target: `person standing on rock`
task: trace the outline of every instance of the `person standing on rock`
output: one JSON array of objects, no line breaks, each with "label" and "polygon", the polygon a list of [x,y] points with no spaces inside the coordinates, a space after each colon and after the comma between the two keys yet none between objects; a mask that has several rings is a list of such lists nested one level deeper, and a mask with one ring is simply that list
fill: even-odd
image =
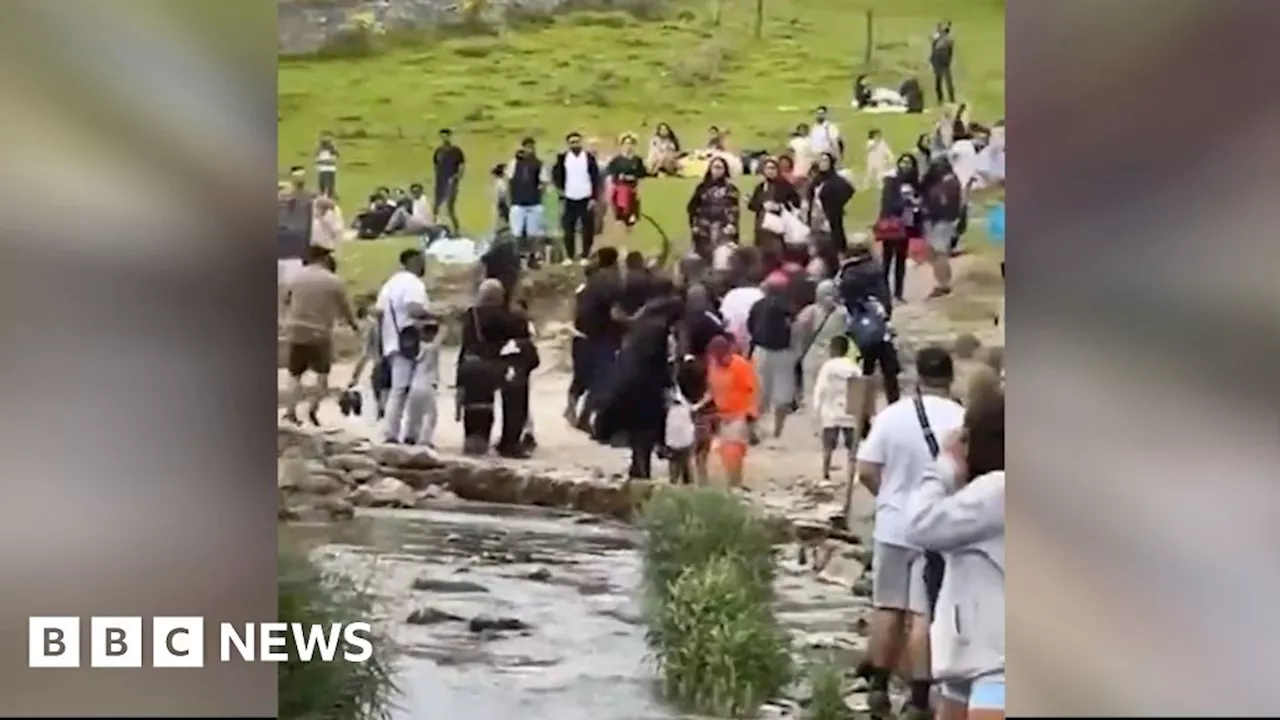
[{"label": "person standing on rock", "polygon": [[338,318],[347,323],[358,336],[360,330],[343,283],[326,264],[332,258],[326,249],[312,245],[308,248],[305,265],[293,277],[285,289],[283,330],[287,348],[287,368],[290,378],[288,386],[284,419],[298,424],[297,407],[303,393],[302,378],[308,370],[316,374],[316,384],[312,390],[308,418],[312,424],[319,426],[318,410],[321,402],[328,393],[328,376],[332,366],[333,327]]},{"label": "person standing on rock", "polygon": [[875,498],[874,538],[872,568],[872,602],[874,609],[868,659],[857,672],[871,683],[868,699],[873,717],[887,717],[890,712],[888,688],[890,673],[908,660],[910,693],[906,718],[925,720],[930,717],[930,668],[929,645],[930,593],[926,552],[910,542],[905,506],[939,453],[939,438],[947,438],[963,426],[965,409],[949,396],[955,377],[953,360],[945,348],[925,347],[917,355],[918,390],[912,396],[892,403],[875,416],[868,436],[857,450],[857,477]]},{"label": "person standing on rock", "polygon": [[574,374],[578,381],[573,389],[580,393],[569,398],[570,413],[578,406],[582,393],[586,394],[585,417],[575,417],[579,426],[590,416],[594,402],[590,394],[598,394],[609,377],[622,344],[627,316],[623,308],[623,281],[619,266],[619,253],[615,248],[606,246],[599,249],[595,257],[595,266],[578,295],[576,303],[575,331],[581,336],[573,355]]},{"label": "person standing on rock", "polygon": [[383,437],[386,442],[412,444],[419,442],[425,416],[430,404],[434,402],[438,368],[421,357],[428,343],[424,339],[424,325],[431,319],[426,288],[423,278],[425,271],[425,257],[420,249],[405,249],[399,256],[401,268],[384,283],[378,294],[375,306],[380,322],[383,355],[390,370],[391,384],[386,411],[386,421]]},{"label": "person standing on rock", "polygon": [[528,459],[532,450],[530,419],[530,376],[540,363],[530,320],[524,312],[505,308],[505,329],[503,334],[506,339],[498,355],[503,368],[503,380],[500,389],[502,405],[501,430],[499,440],[495,449],[500,456],[512,459]]}]

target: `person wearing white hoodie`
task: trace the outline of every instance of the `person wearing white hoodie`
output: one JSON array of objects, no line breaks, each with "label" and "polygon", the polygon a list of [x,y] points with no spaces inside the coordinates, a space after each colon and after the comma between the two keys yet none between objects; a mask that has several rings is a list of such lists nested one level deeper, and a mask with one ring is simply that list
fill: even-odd
[{"label": "person wearing white hoodie", "polygon": [[933,680],[940,684],[939,720],[1003,720],[1005,681],[1005,535],[1004,402],[1002,393],[995,391],[970,399],[962,429],[947,439],[938,461],[932,465],[906,503],[906,539],[914,545],[943,554],[945,570],[930,632]]}]

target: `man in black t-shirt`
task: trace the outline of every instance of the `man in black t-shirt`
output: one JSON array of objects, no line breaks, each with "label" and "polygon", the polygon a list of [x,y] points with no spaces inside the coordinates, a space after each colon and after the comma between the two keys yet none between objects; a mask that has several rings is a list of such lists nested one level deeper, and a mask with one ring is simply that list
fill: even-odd
[{"label": "man in black t-shirt", "polygon": [[460,183],[465,169],[465,155],[461,149],[452,143],[452,131],[446,127],[439,132],[441,144],[433,153],[433,169],[435,178],[432,215],[438,222],[441,218],[440,209],[444,206],[454,236],[460,235],[460,226],[456,212],[456,205]]},{"label": "man in black t-shirt", "polygon": [[481,279],[496,279],[504,285],[504,307],[510,308],[512,298],[520,280],[522,263],[519,251],[513,238],[507,233],[499,233],[489,247],[479,259]]}]

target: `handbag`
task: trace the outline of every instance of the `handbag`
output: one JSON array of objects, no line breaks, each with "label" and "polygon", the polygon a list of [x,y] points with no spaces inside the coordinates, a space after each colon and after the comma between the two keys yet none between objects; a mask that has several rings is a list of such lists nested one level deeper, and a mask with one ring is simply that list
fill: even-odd
[{"label": "handbag", "polygon": [[[934,616],[945,571],[945,560],[940,553],[932,551],[925,551],[925,559],[924,582],[929,605],[929,611],[930,617]],[[917,388],[913,401],[916,413],[932,458],[936,461],[941,451],[939,443],[927,417],[922,396]]]},{"label": "handbag", "polygon": [[668,448],[674,450],[683,450],[692,447],[695,437],[695,426],[693,418],[692,406],[678,389],[673,394],[672,402],[666,412],[664,432],[664,445]]},{"label": "handbag", "polygon": [[877,220],[872,229],[874,239],[881,242],[885,241],[900,240],[906,237],[906,227],[902,218],[894,216],[886,216]]},{"label": "handbag", "polygon": [[781,214],[773,212],[767,212],[763,214],[761,222],[761,228],[768,232],[780,235],[784,235],[787,229],[787,225]]},{"label": "handbag", "polygon": [[810,229],[799,216],[796,212],[789,210],[783,210],[781,216],[784,226],[784,241],[789,245],[806,245],[809,241],[811,233]]},{"label": "handbag", "polygon": [[397,337],[397,348],[400,355],[415,362],[418,358],[421,350],[422,338],[421,330],[416,326],[411,324],[402,328],[397,321],[393,303],[388,303],[388,308],[393,327],[396,331]]}]

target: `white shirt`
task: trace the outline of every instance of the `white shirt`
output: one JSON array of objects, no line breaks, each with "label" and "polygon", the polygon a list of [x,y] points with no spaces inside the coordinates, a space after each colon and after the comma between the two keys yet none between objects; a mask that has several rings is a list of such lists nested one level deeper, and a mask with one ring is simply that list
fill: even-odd
[{"label": "white shirt", "polygon": [[978,154],[974,144],[971,140],[963,139],[953,143],[950,150],[950,158],[953,170],[961,183],[961,187],[967,190],[971,182],[975,177],[979,168]]},{"label": "white shirt", "polygon": [[[934,463],[914,405],[914,395],[908,395],[882,410],[874,419],[868,436],[860,445],[857,452],[857,461],[880,465],[880,488],[876,498],[874,538],[877,542],[912,547],[906,540],[907,522],[906,510],[909,497],[921,485],[927,469]],[[926,393],[923,397],[925,412],[934,435],[941,445],[951,433],[963,426],[964,408],[953,400]]]},{"label": "white shirt", "polygon": [[750,347],[750,335],[748,329],[748,320],[751,309],[755,303],[764,297],[764,293],[761,288],[754,286],[749,286],[731,289],[722,300],[720,311],[725,321],[726,328],[734,337],[742,348]]},{"label": "white shirt", "polygon": [[409,306],[414,305],[428,306],[428,299],[424,281],[406,270],[401,270],[392,275],[380,289],[375,306],[382,314],[381,334],[383,356],[387,357],[399,352],[399,331],[413,322],[409,314]]},{"label": "white shirt", "polygon": [[317,151],[315,162],[316,171],[321,173],[326,172],[336,172],[337,168],[337,156],[335,152],[326,148],[323,148]]},{"label": "white shirt", "polygon": [[431,206],[429,199],[425,196],[414,199],[411,206],[411,216],[415,222],[425,226],[432,225]]},{"label": "white shirt", "polygon": [[591,199],[594,195],[594,189],[589,171],[588,153],[584,150],[577,153],[568,150],[564,156],[564,170],[565,174],[564,187],[565,198],[571,200],[580,200]]},{"label": "white shirt", "polygon": [[852,379],[861,377],[860,367],[849,357],[840,357],[827,359],[821,366],[814,382],[813,395],[813,404],[822,428],[851,428],[856,426],[856,418],[848,406],[849,384]]},{"label": "white shirt", "polygon": [[835,123],[828,121],[814,123],[811,127],[809,135],[809,143],[814,154],[829,153],[839,156],[839,148],[838,141],[840,136],[838,127]]},{"label": "white shirt", "polygon": [[886,140],[882,138],[878,140],[868,140],[867,145],[866,161],[867,165],[864,181],[867,187],[881,187],[884,179],[895,172],[895,159],[891,149]]}]

